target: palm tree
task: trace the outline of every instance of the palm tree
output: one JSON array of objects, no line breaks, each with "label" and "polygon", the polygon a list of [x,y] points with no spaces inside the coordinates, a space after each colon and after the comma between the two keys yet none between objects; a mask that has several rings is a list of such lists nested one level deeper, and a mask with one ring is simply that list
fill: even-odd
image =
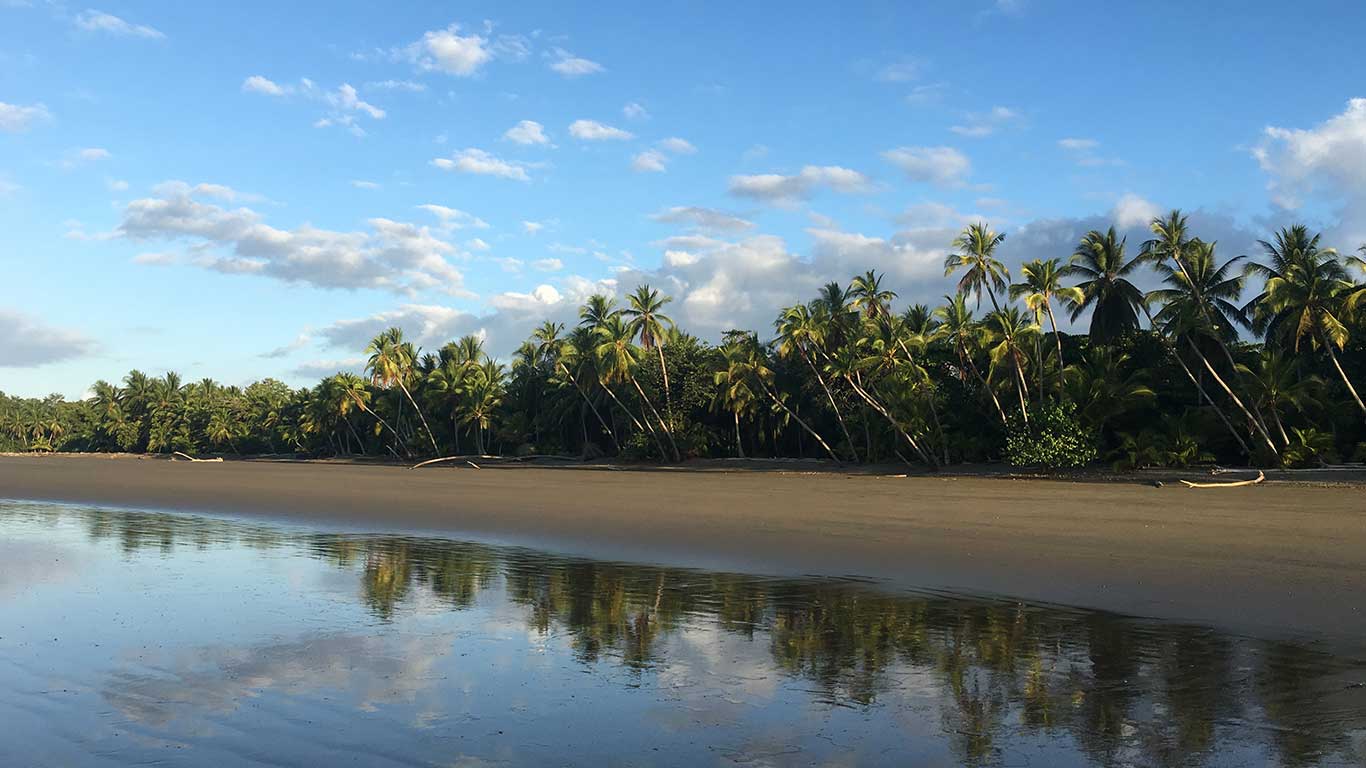
[{"label": "palm tree", "polygon": [[550,362],[552,366],[578,393],[612,440],[615,451],[620,451],[615,432],[610,423],[603,416],[573,371],[581,365],[586,366],[591,363],[591,355],[580,354],[580,350],[591,349],[591,331],[581,327],[574,332],[578,339],[561,340],[558,335],[564,328],[563,324],[546,321],[532,334],[537,343],[539,357]]},{"label": "palm tree", "polygon": [[1092,342],[1108,343],[1139,327],[1138,313],[1143,303],[1143,294],[1127,277],[1141,262],[1141,256],[1125,262],[1125,239],[1118,239],[1114,228],[1110,227],[1105,234],[1093,229],[1082,238],[1069,264],[1063,271],[1064,276],[1079,276],[1085,278],[1077,287],[1082,293],[1081,301],[1072,301],[1073,310],[1070,318],[1075,321],[1086,309],[1093,308],[1090,330]]},{"label": "palm tree", "polygon": [[657,353],[664,385],[666,410],[672,423],[673,413],[669,377],[663,349],[663,341],[668,329],[674,327],[673,321],[661,311],[663,307],[672,301],[672,297],[664,296],[644,284],[628,297],[628,307],[623,310],[624,315],[630,319],[630,327],[644,349],[648,351],[653,350]]},{"label": "palm tree", "polygon": [[815,352],[824,355],[823,346],[826,338],[825,324],[820,318],[828,316],[820,311],[814,313],[805,305],[798,304],[786,309],[774,323],[778,334],[778,355],[786,357],[795,352],[805,361],[819,383],[836,418],[851,455],[857,460],[857,452],[842,414],[837,404],[830,386],[813,359]]},{"label": "palm tree", "polygon": [[853,279],[848,292],[854,308],[861,310],[869,320],[881,320],[886,318],[889,312],[888,307],[897,296],[896,292],[882,288],[882,276],[878,275],[875,270],[871,270]]},{"label": "palm tree", "polygon": [[391,327],[374,338],[365,349],[365,353],[370,355],[365,368],[371,373],[371,380],[374,385],[387,388],[397,384],[418,415],[427,434],[434,454],[440,453],[431,430],[422,412],[407,387],[405,382],[411,375],[416,352],[409,343],[404,342],[402,330],[397,327]]},{"label": "palm tree", "polygon": [[974,360],[974,356],[983,338],[982,327],[973,319],[972,310],[966,306],[966,294],[959,293],[952,297],[945,296],[946,304],[933,310],[939,324],[932,333],[932,339],[948,341],[953,347],[959,359],[960,378],[965,379],[970,372],[988,393],[1003,424],[1008,420],[994,390],[982,375]]},{"label": "palm tree", "polygon": [[1009,360],[1013,370],[1022,418],[1025,424],[1029,423],[1027,406],[1028,394],[1023,368],[1028,359],[1024,346],[1039,334],[1039,325],[1030,322],[1027,316],[1014,306],[993,312],[984,319],[992,347],[988,350],[993,369],[1004,360]]},{"label": "palm tree", "polygon": [[820,434],[790,408],[774,387],[775,373],[768,364],[768,353],[755,334],[732,332],[730,343],[739,345],[740,351],[738,357],[741,366],[737,374],[746,377],[758,386],[771,401],[791,419],[796,422],[819,443],[833,461],[839,463],[840,459]]},{"label": "palm tree", "polygon": [[[1061,285],[1065,272],[1058,258],[1044,260],[1036,259],[1021,265],[1021,281],[1010,286],[1010,295],[1012,299],[1024,298],[1025,305],[1035,313],[1035,324],[1041,324],[1041,314],[1047,314],[1056,343],[1059,391],[1059,398],[1064,397],[1064,368],[1062,343],[1052,306],[1054,299],[1073,304],[1081,304],[1084,300],[1084,293],[1080,288]],[[1037,355],[1040,362],[1040,393],[1042,397],[1043,358],[1041,352]]]},{"label": "palm tree", "polygon": [[1316,375],[1302,376],[1292,360],[1277,348],[1264,348],[1256,361],[1255,367],[1240,366],[1240,370],[1251,384],[1259,407],[1270,414],[1284,445],[1290,445],[1290,438],[1283,423],[1282,414],[1290,409],[1303,412],[1316,402],[1315,396],[1323,383]]},{"label": "palm tree", "polygon": [[1067,367],[1065,373],[1071,399],[1084,419],[1099,430],[1104,428],[1107,422],[1156,397],[1156,393],[1144,383],[1142,371],[1129,370],[1130,355],[1106,346],[1093,345],[1086,351],[1081,360]]},{"label": "palm tree", "polygon": [[957,286],[957,292],[961,294],[975,293],[979,308],[981,293],[985,289],[995,310],[1000,310],[994,291],[1006,291],[1009,272],[1002,262],[995,257],[995,250],[1005,238],[1005,233],[997,234],[983,222],[967,226],[951,244],[960,252],[947,255],[944,264],[946,277],[961,269],[965,271]]},{"label": "palm tree", "polygon": [[502,402],[505,393],[504,382],[504,367],[491,359],[485,359],[483,363],[472,368],[461,391],[462,410],[466,420],[473,429],[476,446],[476,452],[483,456],[486,452],[482,434],[490,428],[492,415]]},{"label": "palm tree", "polygon": [[723,408],[732,414],[733,418],[737,457],[743,459],[744,455],[740,425],[741,415],[750,412],[755,406],[757,398],[750,384],[748,356],[743,343],[733,341],[720,347],[721,359],[721,366],[713,375],[714,382],[718,388],[715,400],[716,406]]},{"label": "palm tree", "polygon": [[[600,375],[605,385],[615,381],[627,381],[634,387],[643,405],[649,409],[669,440],[674,461],[680,461],[681,457],[667,425],[647,397],[635,376],[635,371],[640,361],[640,351],[633,343],[634,333],[619,313],[613,313],[593,329],[599,343],[595,349],[596,358],[601,366]],[[653,436],[655,431],[646,417],[645,425]],[[659,443],[661,457],[667,459],[668,455]]]},{"label": "palm tree", "polygon": [[1297,354],[1302,342],[1307,338],[1312,349],[1323,348],[1350,394],[1365,415],[1366,405],[1343,369],[1334,350],[1344,348],[1351,334],[1345,321],[1361,303],[1362,291],[1349,278],[1346,268],[1338,261],[1334,250],[1317,248],[1318,236],[1304,240],[1297,232],[1285,233],[1307,245],[1279,263],[1274,253],[1271,265],[1251,265],[1250,271],[1268,275],[1263,294],[1253,299],[1252,305],[1258,328],[1267,329],[1267,340],[1290,345]]}]

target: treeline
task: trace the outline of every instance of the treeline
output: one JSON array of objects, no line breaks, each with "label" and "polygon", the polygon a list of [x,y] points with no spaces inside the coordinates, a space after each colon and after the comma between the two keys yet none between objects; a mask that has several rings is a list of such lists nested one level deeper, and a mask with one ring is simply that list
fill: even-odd
[{"label": "treeline", "polygon": [[[1005,236],[980,223],[964,228],[944,266],[958,287],[940,306],[895,307],[896,296],[872,270],[778,313],[771,331],[729,330],[720,346],[709,345],[676,326],[666,313],[670,298],[642,285],[620,305],[609,296],[590,296],[573,328],[547,321],[505,363],[492,359],[472,335],[423,354],[394,327],[367,346],[365,376],[342,372],[297,391],[269,378],[244,388],[130,372],[118,386],[100,380],[85,400],[0,398],[0,449],[31,451],[103,451],[418,457],[457,454],[551,454],[674,462],[693,457],[819,457],[846,462],[903,461],[931,466],[995,460],[1057,468],[1106,461],[1122,467],[1183,466],[1204,463],[1304,466],[1366,459],[1366,409],[1356,382],[1366,382],[1366,287],[1354,277],[1366,262],[1327,247],[1302,225],[1281,230],[1254,255],[1227,257],[1188,230],[1186,217],[1176,210],[1151,222],[1152,238],[1133,249],[1112,230],[1087,232],[1069,259],[1030,260],[1013,276],[996,254]],[[1059,317],[1090,313],[1089,333],[1074,335],[1059,330]],[[1152,270],[1162,287],[1145,293],[1136,283],[1140,270]]]}]

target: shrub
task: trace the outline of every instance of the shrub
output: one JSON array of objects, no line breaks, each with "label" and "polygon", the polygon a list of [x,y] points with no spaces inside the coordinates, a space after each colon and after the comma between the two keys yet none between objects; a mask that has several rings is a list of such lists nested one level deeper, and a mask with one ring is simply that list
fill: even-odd
[{"label": "shrub", "polygon": [[1013,466],[1040,466],[1048,468],[1071,468],[1084,466],[1097,459],[1098,451],[1096,435],[1081,424],[1076,415],[1075,407],[1070,404],[1048,404],[1032,411],[1028,425],[1018,416],[1012,419],[1008,427],[1005,451],[1007,462]]}]

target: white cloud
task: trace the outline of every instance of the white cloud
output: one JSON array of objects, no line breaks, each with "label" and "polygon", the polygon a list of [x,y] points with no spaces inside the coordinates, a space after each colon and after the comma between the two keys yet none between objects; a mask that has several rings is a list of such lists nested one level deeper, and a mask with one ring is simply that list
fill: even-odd
[{"label": "white cloud", "polygon": [[555,48],[552,53],[552,60],[549,66],[552,70],[566,77],[578,77],[601,72],[605,69],[598,63],[575,55],[561,48]]},{"label": "white cloud", "polygon": [[365,180],[352,180],[350,183],[352,187],[359,189],[370,190],[377,190],[381,188],[380,184],[376,182]]},{"label": "white cloud", "polygon": [[636,155],[632,161],[632,169],[638,172],[659,172],[661,173],[666,171],[666,157],[660,152],[656,150],[646,150]]},{"label": "white cloud", "polygon": [[263,76],[259,75],[254,75],[246,78],[240,88],[244,92],[259,93],[274,96],[283,96],[287,94],[286,88]]},{"label": "white cloud", "polygon": [[1366,98],[1354,98],[1349,101],[1344,111],[1309,129],[1294,129],[1270,126],[1265,129],[1262,142],[1251,151],[1268,178],[1267,188],[1275,204],[1287,210],[1297,210],[1309,200],[1319,200],[1338,208],[1339,222],[1335,232],[1330,233],[1336,242],[1353,246],[1366,240]]},{"label": "white cloud", "polygon": [[1064,150],[1081,152],[1094,150],[1099,147],[1099,141],[1090,138],[1068,137],[1058,140],[1058,146]]},{"label": "white cloud", "polygon": [[591,120],[579,119],[570,124],[569,131],[574,138],[587,141],[620,140],[628,140],[634,138],[633,134],[627,131]]},{"label": "white cloud", "polygon": [[994,133],[999,129],[1018,120],[1020,116],[1017,111],[1003,106],[995,106],[987,113],[968,113],[963,124],[951,126],[950,131],[966,137],[975,138],[985,137]]},{"label": "white cloud", "polygon": [[64,156],[60,164],[64,169],[71,169],[108,159],[113,155],[106,149],[97,147],[71,149]]},{"label": "white cloud", "polygon": [[519,181],[529,181],[530,178],[522,164],[503,160],[490,153],[476,148],[469,148],[453,154],[450,158],[437,158],[431,161],[432,165],[443,170],[461,172],[479,175],[487,175]]},{"label": "white cloud", "polygon": [[253,274],[321,288],[368,288],[408,294],[429,289],[457,296],[471,295],[463,287],[463,275],[446,260],[457,253],[456,248],[425,227],[379,218],[368,219],[370,230],[346,232],[322,229],[306,224],[285,231],[266,224],[258,213],[245,207],[230,209],[203,200],[204,196],[230,200],[236,193],[216,185],[191,186],[182,182],[167,182],[157,186],[154,196],[135,200],[126,205],[116,235],[137,242],[188,242],[196,257],[193,263],[201,268],[232,274]]},{"label": "white cloud", "polygon": [[896,61],[888,64],[879,69],[876,76],[879,81],[899,83],[912,81],[919,78],[924,67],[923,61],[914,57],[904,57]]},{"label": "white cloud", "polygon": [[967,156],[958,150],[948,146],[923,147],[903,146],[882,153],[884,158],[899,168],[913,181],[926,182],[944,186],[956,186],[962,184],[971,170],[971,163]]},{"label": "white cloud", "polygon": [[649,113],[646,108],[636,102],[630,102],[622,107],[623,115],[630,120],[643,120],[649,118]]},{"label": "white cloud", "polygon": [[533,221],[522,221],[523,233],[530,235],[535,235],[542,231],[545,227],[544,223]]},{"label": "white cloud", "polygon": [[1122,229],[1138,226],[1145,226],[1154,218],[1160,215],[1161,211],[1158,206],[1142,197],[1132,193],[1127,193],[1119,198],[1110,215],[1116,226]]},{"label": "white cloud", "polygon": [[503,134],[504,139],[523,145],[544,145],[549,143],[549,139],[544,133],[542,124],[529,120],[522,120]]},{"label": "white cloud", "polygon": [[120,36],[138,37],[148,39],[163,39],[165,35],[151,26],[132,24],[116,16],[96,10],[90,9],[78,14],[74,20],[76,27],[84,31],[105,33]]},{"label": "white cloud", "polygon": [[544,258],[532,262],[533,268],[539,271],[546,272],[552,272],[561,270],[564,266],[562,260],[555,258]]},{"label": "white cloud", "polygon": [[865,191],[871,186],[868,178],[862,173],[837,166],[805,166],[797,175],[768,174],[731,176],[729,180],[728,191],[733,195],[771,202],[788,204],[810,197],[818,189],[823,187],[844,193],[853,193]]},{"label": "white cloud", "polygon": [[488,251],[491,247],[487,242],[480,238],[473,238],[465,242],[465,247],[470,250],[484,252]]},{"label": "white cloud", "polygon": [[38,320],[11,310],[0,309],[0,367],[28,368],[90,355],[96,347],[94,342],[76,331],[49,326]]},{"label": "white cloud", "polygon": [[173,252],[144,252],[136,255],[131,259],[132,263],[142,265],[166,266],[180,263],[180,256]]},{"label": "white cloud", "polygon": [[1119,166],[1125,164],[1120,159],[1100,156],[1097,152],[1101,145],[1099,141],[1089,138],[1069,137],[1061,139],[1057,143],[1060,148],[1070,155],[1077,165],[1085,167],[1112,166]]},{"label": "white cloud", "polygon": [[651,215],[652,220],[663,223],[682,224],[696,231],[716,233],[721,232],[740,232],[750,229],[754,226],[753,222],[727,212],[715,209],[696,206],[674,206]]},{"label": "white cloud", "polygon": [[460,35],[460,25],[453,24],[445,29],[425,32],[422,39],[407,48],[409,56],[421,69],[438,71],[461,77],[473,76],[494,57],[487,38],[478,34]]},{"label": "white cloud", "polygon": [[370,104],[360,99],[355,88],[347,83],[343,83],[337,91],[327,95],[328,102],[339,109],[346,111],[356,111],[361,112],[375,119],[383,119],[386,115],[385,111]]},{"label": "white cloud", "polygon": [[480,218],[462,210],[436,204],[424,204],[416,206],[419,209],[425,211],[437,217],[441,222],[440,229],[444,231],[450,231],[468,228],[487,229],[490,225]]},{"label": "white cloud", "polygon": [[46,106],[40,103],[27,106],[7,103],[0,101],[0,131],[15,133],[21,132],[26,130],[36,123],[51,120],[51,115]]},{"label": "white cloud", "polygon": [[408,80],[402,80],[391,79],[387,80],[370,82],[366,84],[367,88],[373,90],[381,90],[400,91],[414,93],[425,92],[427,88],[426,84]]},{"label": "white cloud", "polygon": [[658,142],[658,146],[664,150],[676,154],[694,154],[698,151],[695,146],[686,140],[678,137],[669,137]]}]

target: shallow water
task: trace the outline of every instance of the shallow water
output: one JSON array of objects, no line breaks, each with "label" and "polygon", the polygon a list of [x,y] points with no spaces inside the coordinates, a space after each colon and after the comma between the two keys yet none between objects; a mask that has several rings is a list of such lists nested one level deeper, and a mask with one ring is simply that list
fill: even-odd
[{"label": "shallow water", "polygon": [[435,538],[349,534],[217,518],[21,502],[0,502],[0,765],[372,765],[376,766],[595,765],[1366,765],[1366,647],[1330,647],[1312,637],[1261,639],[1102,613],[955,595],[894,592],[854,580],[791,580],[597,561]]}]

